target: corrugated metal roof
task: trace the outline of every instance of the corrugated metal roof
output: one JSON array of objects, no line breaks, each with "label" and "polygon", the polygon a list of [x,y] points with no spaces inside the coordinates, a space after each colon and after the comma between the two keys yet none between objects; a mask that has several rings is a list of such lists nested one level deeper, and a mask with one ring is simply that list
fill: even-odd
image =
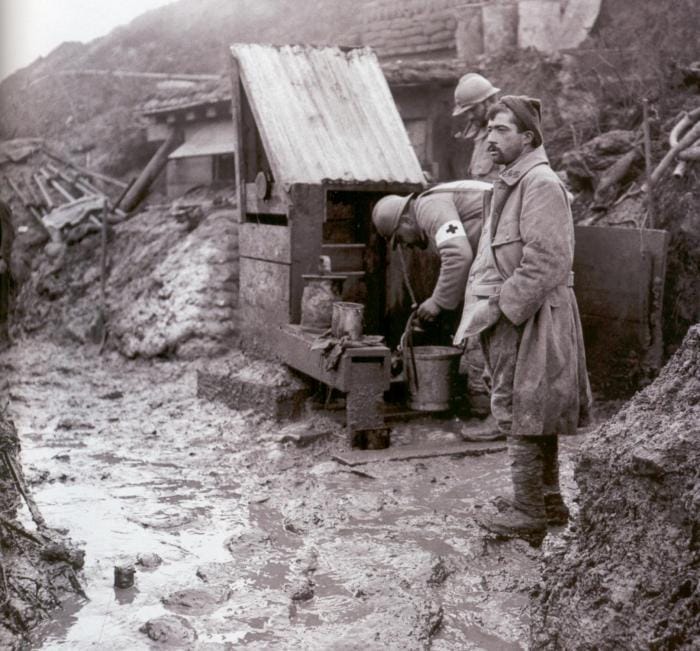
[{"label": "corrugated metal roof", "polygon": [[184,143],[168,155],[170,159],[229,153],[235,152],[235,134],[233,122],[218,122],[206,123],[192,130]]},{"label": "corrugated metal roof", "polygon": [[425,183],[424,176],[376,57],[367,47],[343,52],[338,47],[274,46],[254,44],[233,44],[230,51],[239,64],[241,79],[276,178],[284,184],[330,181]]}]

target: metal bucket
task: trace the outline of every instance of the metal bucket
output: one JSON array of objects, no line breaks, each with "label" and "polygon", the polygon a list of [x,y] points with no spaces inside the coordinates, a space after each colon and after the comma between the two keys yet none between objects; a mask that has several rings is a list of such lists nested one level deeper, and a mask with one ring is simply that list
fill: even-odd
[{"label": "metal bucket", "polygon": [[346,336],[351,340],[358,340],[362,337],[363,329],[363,321],[364,305],[357,303],[340,301],[333,303],[332,311],[332,321],[331,328],[333,337],[338,338]]},{"label": "metal bucket", "polygon": [[[452,392],[459,366],[459,359],[462,354],[462,349],[450,346],[418,346],[404,351],[404,369],[410,396],[409,405],[412,409],[420,411],[443,411],[449,408],[452,397]],[[415,369],[411,358],[411,349],[415,363]]]}]

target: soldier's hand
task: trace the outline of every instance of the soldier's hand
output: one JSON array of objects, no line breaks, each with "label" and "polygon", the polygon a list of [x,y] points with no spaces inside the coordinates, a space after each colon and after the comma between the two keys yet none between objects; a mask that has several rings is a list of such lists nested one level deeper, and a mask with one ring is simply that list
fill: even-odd
[{"label": "soldier's hand", "polygon": [[440,307],[431,297],[420,304],[417,310],[417,315],[420,320],[426,322],[433,322],[437,317],[441,311]]},{"label": "soldier's hand", "polygon": [[6,262],[2,259],[0,259],[0,274],[6,272],[8,267],[7,266]]}]

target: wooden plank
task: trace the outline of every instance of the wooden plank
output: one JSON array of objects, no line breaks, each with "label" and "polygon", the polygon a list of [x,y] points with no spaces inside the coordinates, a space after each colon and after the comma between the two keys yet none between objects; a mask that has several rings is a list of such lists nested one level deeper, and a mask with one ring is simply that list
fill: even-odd
[{"label": "wooden plank", "polygon": [[46,154],[55,160],[67,165],[81,173],[87,176],[92,177],[117,186],[123,189],[128,184],[105,174],[99,173],[93,170],[90,170],[76,164],[69,160],[62,157],[52,150],[44,145],[43,149]]},{"label": "wooden plank", "polygon": [[290,265],[254,259],[240,256],[240,281],[239,298],[242,315],[248,326],[269,328],[275,325],[288,323],[289,315]]},{"label": "wooden plank", "polygon": [[651,341],[645,361],[650,368],[659,369],[663,366],[663,311],[664,291],[667,263],[667,256],[670,234],[666,231],[657,231],[658,235],[650,245],[652,260],[652,278],[649,323]]},{"label": "wooden plank", "polygon": [[289,195],[291,200],[289,216],[289,224],[291,228],[291,254],[292,258],[290,304],[291,323],[299,323],[301,319],[301,302],[303,290],[303,284],[302,274],[316,273],[321,250],[323,223],[325,212],[325,196],[323,186],[297,184],[291,186]]},{"label": "wooden plank", "polygon": [[381,450],[348,451],[331,456],[335,460],[344,465],[353,466],[376,462],[393,461],[401,461],[448,456],[454,457],[477,456],[499,452],[506,450],[506,443],[479,443],[458,442],[454,443],[423,445],[409,445],[391,447]]},{"label": "wooden plank", "polygon": [[263,224],[241,223],[239,229],[239,248],[241,256],[287,264],[291,264],[290,229],[284,226],[275,226]]},{"label": "wooden plank", "polygon": [[245,214],[246,198],[244,159],[245,155],[244,150],[242,103],[241,93],[240,70],[237,60],[232,56],[230,59],[230,75],[232,92],[231,105],[232,120],[234,125],[234,147],[236,158],[235,164],[237,209],[238,209],[238,221],[242,222]]},{"label": "wooden plank", "polygon": [[371,367],[373,376],[379,379],[385,392],[390,388],[390,350],[383,346],[349,347],[345,349],[336,367],[328,370],[326,357],[321,349],[312,349],[318,335],[306,331],[299,325],[288,325],[276,330],[274,337],[275,350],[280,359],[290,366],[315,379],[342,392],[347,392],[358,386],[354,381],[355,365]]}]

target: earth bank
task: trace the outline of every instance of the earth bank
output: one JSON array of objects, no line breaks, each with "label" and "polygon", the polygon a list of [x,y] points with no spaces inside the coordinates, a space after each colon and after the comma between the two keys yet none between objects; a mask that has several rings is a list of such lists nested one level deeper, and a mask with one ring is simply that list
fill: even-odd
[{"label": "earth bank", "polygon": [[545,557],[543,580],[535,595],[531,647],[538,649],[646,648],[655,649],[692,649],[700,644],[700,439],[700,326],[694,326],[658,378],[585,440],[574,471],[581,505],[574,535],[566,546],[554,546]]}]

